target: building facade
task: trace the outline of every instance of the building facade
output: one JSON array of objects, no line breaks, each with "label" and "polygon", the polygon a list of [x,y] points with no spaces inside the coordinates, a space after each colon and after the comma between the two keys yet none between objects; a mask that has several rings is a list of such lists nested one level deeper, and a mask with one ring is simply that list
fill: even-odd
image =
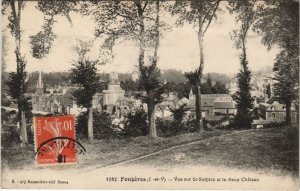
[{"label": "building facade", "polygon": [[[267,121],[278,122],[278,123],[283,122],[286,120],[286,109],[285,105],[281,104],[277,101],[274,101],[266,110],[266,117],[265,117]],[[293,105],[292,103],[291,110],[291,120],[293,124],[297,123],[297,114],[294,103]]]}]

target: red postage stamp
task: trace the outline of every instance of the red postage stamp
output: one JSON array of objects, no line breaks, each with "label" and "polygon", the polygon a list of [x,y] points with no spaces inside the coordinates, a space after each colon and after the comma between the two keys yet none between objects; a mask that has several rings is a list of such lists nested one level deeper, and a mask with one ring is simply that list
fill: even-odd
[{"label": "red postage stamp", "polygon": [[35,141],[36,161],[37,165],[61,164],[68,163],[68,164],[77,162],[76,155],[76,151],[77,151],[76,147],[75,132],[75,123],[73,115],[68,115],[64,116],[44,117],[35,117],[34,120]]}]

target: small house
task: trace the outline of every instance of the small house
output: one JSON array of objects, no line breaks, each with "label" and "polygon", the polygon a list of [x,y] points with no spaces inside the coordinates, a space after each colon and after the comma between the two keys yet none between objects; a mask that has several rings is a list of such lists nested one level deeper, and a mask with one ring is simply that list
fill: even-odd
[{"label": "small house", "polygon": [[[266,120],[274,122],[284,122],[286,119],[286,107],[285,105],[280,103],[277,101],[273,101],[273,102],[266,110]],[[294,103],[293,105],[292,103],[291,110],[291,119],[292,123],[297,123],[297,114]]]}]

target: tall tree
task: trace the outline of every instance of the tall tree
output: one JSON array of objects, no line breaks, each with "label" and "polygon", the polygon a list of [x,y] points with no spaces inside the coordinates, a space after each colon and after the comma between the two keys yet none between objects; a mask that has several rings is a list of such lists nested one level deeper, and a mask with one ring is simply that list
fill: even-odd
[{"label": "tall tree", "polygon": [[195,98],[196,98],[195,104],[196,108],[196,124],[195,122],[196,130],[198,131],[202,131],[203,129],[202,117],[201,108],[201,94],[200,87],[202,76],[202,69],[203,65],[199,65],[201,66],[195,70],[196,71],[190,72],[185,73],[185,76],[191,84],[195,89],[196,94]]},{"label": "tall tree", "polygon": [[251,73],[248,67],[248,62],[245,54],[243,54],[240,59],[241,59],[241,68],[239,72],[236,76],[238,87],[236,94],[237,109],[237,113],[234,119],[234,125],[239,127],[242,128],[250,128],[252,122],[251,111],[253,107],[253,99],[250,92],[251,88],[251,83],[250,85],[251,77]]},{"label": "tall tree", "polygon": [[157,138],[156,126],[155,119],[155,109],[156,105],[162,101],[162,97],[161,96],[167,88],[168,84],[169,83],[165,84],[162,85],[159,81],[160,71],[157,67],[158,57],[158,52],[160,40],[160,0],[156,0],[155,3],[155,11],[154,11],[156,16],[155,21],[153,35],[154,52],[153,56],[150,61],[151,65],[150,66],[146,66],[143,62],[142,60],[144,56],[140,51],[139,64],[139,68],[141,72],[141,79],[140,81],[142,85],[147,93],[147,95],[144,99],[144,100],[147,104],[148,108],[148,114],[149,128],[150,132],[149,133],[151,138]]},{"label": "tall tree", "polygon": [[274,89],[273,87],[275,97],[279,102],[285,104],[286,106],[286,122],[285,120],[286,125],[291,126],[292,122],[291,121],[291,112],[292,102],[297,99],[297,95],[299,91],[299,87],[297,81],[295,77],[299,71],[299,70],[295,71],[296,67],[295,68],[295,64],[299,64],[299,59],[288,52],[286,51],[281,51],[277,56],[276,61],[273,68],[274,73],[274,78],[276,81],[274,84]]},{"label": "tall tree", "polygon": [[[72,84],[80,87],[72,93],[78,105],[87,108],[88,112],[87,126],[88,128],[88,138],[91,143],[94,139],[93,132],[93,120],[92,101],[93,97],[97,90],[101,89],[99,82],[99,78],[97,75],[97,70],[96,65],[99,63],[86,57],[86,54],[90,51],[91,43],[87,42],[80,41],[78,45],[75,49],[79,56],[77,63],[74,64],[74,69],[73,67],[70,71],[69,77]],[[40,0],[37,7],[44,15],[44,25],[42,26],[42,30],[35,35],[30,37],[31,39],[32,51],[33,57],[41,59],[47,56],[50,52],[51,48],[56,36],[53,32],[53,26],[56,21],[54,16],[64,16],[68,21],[72,28],[73,24],[70,14],[72,12],[81,12],[77,8],[78,2],[74,1],[46,1]]]},{"label": "tall tree", "polygon": [[26,70],[25,72],[26,64],[25,57],[21,53],[21,38],[22,34],[21,29],[21,25],[22,11],[25,5],[25,1],[21,0],[16,1],[12,0],[3,0],[2,3],[3,9],[2,13],[8,13],[9,24],[8,26],[11,32],[15,39],[15,53],[16,57],[17,71],[10,74],[10,78],[8,84],[9,88],[9,92],[12,97],[17,100],[18,109],[19,117],[19,122],[21,126],[21,131],[20,136],[22,140],[22,144],[23,146],[27,144],[28,140],[26,126],[26,120],[25,111],[27,107],[27,103],[28,99],[25,94],[27,87],[26,77],[27,77]]},{"label": "tall tree", "polygon": [[[221,0],[209,0],[203,1],[195,0],[185,1],[177,0],[172,10],[172,14],[175,14],[179,16],[177,20],[177,25],[182,26],[186,22],[192,24],[198,28],[198,40],[200,59],[199,67],[194,71],[186,74],[189,80],[193,77],[193,83],[192,83],[195,87],[196,101],[195,106],[196,104],[196,128],[201,131],[203,128],[201,109],[201,82],[202,74],[204,66],[204,47],[203,45],[205,33],[206,33],[212,21],[216,16],[216,12],[218,9]],[[198,75],[198,77],[195,76]]]},{"label": "tall tree", "polygon": [[[97,24],[96,35],[97,36],[107,37],[104,43],[104,46],[112,49],[117,41],[122,39],[129,40],[133,40],[137,42],[139,47],[139,53],[138,64],[141,75],[140,82],[148,95],[142,99],[148,105],[148,116],[150,137],[156,138],[157,136],[155,124],[155,118],[154,113],[156,104],[161,101],[161,95],[165,89],[165,85],[161,85],[158,78],[161,73],[157,67],[158,58],[159,38],[164,28],[159,18],[161,5],[160,6],[160,1],[143,0],[137,0],[135,1],[118,1],[96,2],[91,3],[95,6],[90,7],[89,5],[82,5],[86,8],[83,12],[88,15],[92,14]],[[146,61],[147,55],[149,59]]]},{"label": "tall tree", "polygon": [[30,40],[32,52],[32,56],[38,59],[41,59],[47,56],[50,52],[52,45],[54,41],[57,36],[53,33],[53,26],[55,22],[57,22],[55,19],[56,16],[63,16],[67,19],[71,26],[73,26],[73,23],[70,14],[73,11],[78,12],[76,5],[79,3],[75,1],[50,1],[38,0],[37,3],[37,7],[44,15],[44,23],[42,26],[42,30],[35,35],[31,36],[30,35]]},{"label": "tall tree", "polygon": [[233,31],[233,37],[235,40],[236,48],[241,50],[241,54],[240,58],[241,68],[239,72],[236,77],[238,85],[238,89],[236,93],[237,110],[237,114],[234,119],[234,125],[239,127],[250,128],[252,123],[251,111],[253,107],[253,103],[254,99],[251,96],[251,72],[248,66],[246,47],[247,41],[247,36],[250,29],[255,19],[255,6],[256,0],[242,0],[240,1],[231,1],[230,4],[232,9],[229,11],[237,13],[236,19],[240,24],[240,28]]},{"label": "tall tree", "polygon": [[[7,45],[7,37],[2,31],[2,56],[1,60],[2,60],[1,68],[2,72],[5,72],[7,65],[5,58],[7,55],[7,50],[8,52]],[[1,84],[3,81],[2,79],[2,81]]]},{"label": "tall tree", "polygon": [[78,50],[79,56],[80,54],[78,61],[74,64],[74,68],[70,69],[69,79],[72,85],[76,85],[77,89],[72,92],[72,94],[75,99],[77,104],[80,106],[87,108],[88,114],[87,126],[88,128],[88,138],[91,143],[94,139],[93,132],[93,112],[92,103],[93,97],[97,91],[100,86],[100,78],[97,74],[97,70],[96,66],[98,63],[98,61],[94,61],[90,59],[85,57],[85,55],[88,51],[88,47],[86,45],[82,45]]},{"label": "tall tree", "polygon": [[[292,1],[271,0],[266,2],[258,7],[258,17],[257,21],[254,25],[254,30],[262,36],[262,43],[270,49],[273,47],[279,47],[280,51],[276,57],[273,69],[275,73],[274,93],[275,98],[280,102],[286,105],[286,124],[291,125],[291,102],[295,101],[296,105],[299,105],[299,99],[298,95],[299,89],[299,22],[299,1],[290,0]],[[298,115],[299,115],[299,108],[296,107]]]}]

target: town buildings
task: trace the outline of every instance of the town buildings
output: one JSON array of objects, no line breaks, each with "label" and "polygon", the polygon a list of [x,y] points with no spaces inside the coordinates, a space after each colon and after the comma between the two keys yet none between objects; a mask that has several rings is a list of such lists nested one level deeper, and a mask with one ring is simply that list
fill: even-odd
[{"label": "town buildings", "polygon": [[[95,94],[93,97],[92,104],[93,109],[100,111],[104,111],[110,114],[116,118],[122,118],[131,111],[137,108],[142,108],[147,112],[147,105],[137,98],[140,96],[145,96],[145,91],[126,91],[121,88],[117,73],[114,72],[109,75],[109,80],[107,85],[107,89]],[[34,112],[39,112],[69,114],[79,115],[82,111],[83,113],[87,109],[79,107],[73,99],[71,94],[72,88],[70,87],[56,86],[48,88],[44,91],[44,86],[42,78],[42,74],[40,71],[38,80],[36,84],[36,92],[31,95],[32,99],[32,107]],[[180,99],[178,97],[177,92],[167,92],[162,95],[163,101],[157,105],[155,111],[155,115],[157,118],[172,119],[172,111],[181,107],[187,108],[186,115],[187,120],[195,118],[195,96],[191,89],[188,99],[184,97]],[[231,96],[227,94],[201,94],[201,110],[203,118],[209,118],[213,116],[232,116],[236,114],[235,102]],[[285,106],[272,99],[267,98],[266,101],[254,104],[259,116],[259,120],[263,120],[273,122],[283,122],[285,119]],[[270,78],[260,78],[257,84],[258,89],[256,90],[259,92],[265,91],[265,89],[268,85],[272,85],[272,82]],[[292,122],[297,123],[297,114],[294,104],[291,111]],[[271,86],[269,90],[273,90]]]},{"label": "town buildings", "polygon": [[[254,115],[256,115],[252,125],[255,127],[262,127],[269,124],[274,123],[282,123],[286,121],[286,107],[285,105],[280,103],[273,98],[272,98],[267,101],[268,102],[263,103],[259,103],[255,106],[254,111]],[[298,122],[298,116],[295,103],[293,102],[291,106],[291,123],[293,124],[297,124]]]},{"label": "town buildings", "polygon": [[[206,118],[205,117],[217,115],[234,115],[236,111],[235,106],[235,104],[231,96],[227,94],[201,94],[201,105],[202,117]],[[195,96],[191,89],[188,100],[187,98],[182,98],[179,102],[179,106],[187,105],[185,106],[189,109],[189,113],[193,118],[195,114]]]},{"label": "town buildings", "polygon": [[38,80],[36,86],[36,91],[35,93],[31,95],[32,99],[32,109],[35,111],[42,111],[51,113],[55,113],[70,114],[71,112],[71,107],[75,104],[73,101],[69,90],[66,88],[62,91],[61,92],[52,90],[50,92],[46,93],[44,91],[44,85],[42,79],[42,74],[40,71]]}]

